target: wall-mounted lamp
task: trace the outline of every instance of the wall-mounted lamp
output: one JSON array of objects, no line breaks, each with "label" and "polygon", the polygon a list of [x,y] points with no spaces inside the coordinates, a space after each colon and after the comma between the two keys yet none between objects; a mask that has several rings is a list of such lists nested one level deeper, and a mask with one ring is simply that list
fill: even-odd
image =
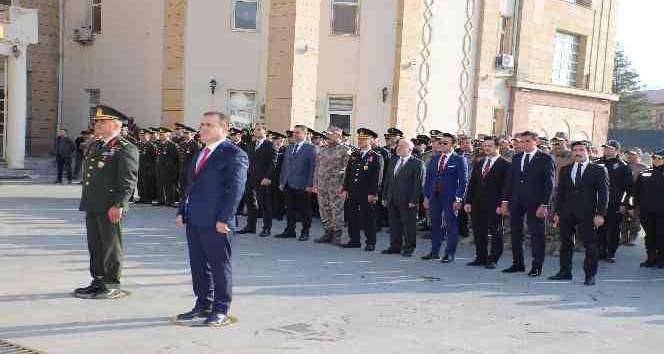
[{"label": "wall-mounted lamp", "polygon": [[13,45],[12,47],[12,51],[13,55],[17,58],[21,55],[21,51],[18,45]]},{"label": "wall-mounted lamp", "polygon": [[212,95],[214,95],[216,90],[217,84],[218,84],[216,80],[214,79],[212,79],[209,83],[209,87]]},{"label": "wall-mounted lamp", "polygon": [[406,62],[402,65],[402,69],[408,69],[417,65],[417,62],[414,60],[412,59]]},{"label": "wall-mounted lamp", "polygon": [[388,88],[386,87],[385,87],[381,90],[382,98],[382,102],[385,103],[387,99],[389,92]]}]

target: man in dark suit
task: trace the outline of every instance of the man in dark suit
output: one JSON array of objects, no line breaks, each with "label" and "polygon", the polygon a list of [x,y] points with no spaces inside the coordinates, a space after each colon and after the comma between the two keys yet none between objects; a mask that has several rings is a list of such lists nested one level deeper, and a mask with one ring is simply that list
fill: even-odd
[{"label": "man in dark suit", "polygon": [[442,231],[442,222],[444,217],[446,223],[447,243],[444,255],[441,261],[446,264],[454,261],[458,240],[459,231],[458,220],[458,212],[461,208],[468,181],[468,167],[464,157],[455,153],[453,149],[457,139],[453,134],[445,133],[436,139],[436,150],[440,152],[431,159],[427,167],[424,189],[424,207],[429,210],[432,235],[430,252],[421,258],[425,260],[438,260],[443,236]]},{"label": "man in dark suit", "polygon": [[299,213],[302,223],[302,229],[299,241],[307,241],[309,238],[309,234],[312,218],[312,210],[311,193],[313,193],[313,179],[316,160],[316,147],[305,140],[308,128],[302,125],[295,125],[293,132],[294,143],[288,146],[284,155],[284,161],[280,177],[280,189],[285,191],[287,218],[287,226],[283,233],[275,236],[279,238],[296,238],[295,228]]},{"label": "man in dark suit", "polygon": [[256,233],[256,226],[259,210],[263,219],[263,228],[260,234],[261,237],[266,237],[271,235],[272,220],[272,212],[271,187],[274,170],[277,162],[277,152],[269,138],[267,138],[267,131],[264,123],[255,123],[253,133],[255,141],[250,144],[248,149],[249,161],[249,169],[244,198],[248,213],[246,226],[238,232],[239,234]]},{"label": "man in dark suit", "polygon": [[76,150],[76,146],[72,139],[67,136],[67,130],[63,128],[59,130],[56,140],[56,154],[57,174],[56,183],[62,183],[63,170],[65,171],[68,182],[71,185],[73,177],[72,168],[72,156]]},{"label": "man in dark suit", "polygon": [[235,219],[235,212],[244,190],[248,167],[248,158],[245,152],[226,138],[231,118],[220,112],[207,112],[202,118],[200,128],[200,136],[205,145],[191,167],[187,179],[187,187],[182,195],[176,219],[178,225],[186,224],[186,229],[193,286],[196,302],[192,310],[177,316],[177,320],[187,321],[206,317],[204,324],[211,326],[219,326],[228,323],[228,313],[232,297],[232,277],[230,235]]},{"label": "man in dark suit", "polygon": [[[471,266],[484,266],[489,269],[494,269],[503,252],[503,217],[500,213],[500,205],[502,201],[502,190],[511,164],[501,157],[498,151],[500,139],[494,136],[484,137],[482,147],[485,157],[478,160],[474,165],[470,177],[470,182],[467,190],[464,209],[471,217],[474,240],[476,251],[475,259],[467,265]],[[489,232],[491,236],[490,255],[487,249],[489,245]]]},{"label": "man in dark suit", "polygon": [[605,167],[591,162],[589,158],[590,144],[584,141],[577,141],[572,144],[572,155],[575,162],[560,168],[554,215],[554,222],[560,229],[560,271],[548,279],[553,280],[572,280],[572,259],[574,251],[574,236],[577,228],[584,245],[586,254],[584,263],[585,279],[585,285],[595,285],[595,280],[598,264],[598,237],[596,229],[604,224],[608,206],[609,178]]},{"label": "man in dark suit", "polygon": [[422,161],[411,156],[415,145],[410,141],[405,139],[398,142],[396,153],[389,165],[389,169],[383,191],[383,202],[388,209],[388,213],[390,229],[390,247],[382,251],[383,254],[400,254],[404,257],[411,257],[416,247],[416,230],[418,201],[422,193],[422,186],[424,175],[424,167]]},{"label": "man in dark suit", "polygon": [[510,222],[513,259],[513,264],[502,272],[512,273],[525,271],[523,248],[523,229],[524,217],[527,217],[527,225],[530,233],[533,258],[532,267],[528,275],[532,277],[540,276],[545,255],[545,219],[548,213],[548,206],[551,199],[554,181],[555,165],[553,157],[536,149],[539,141],[537,133],[530,131],[525,131],[520,134],[520,146],[524,150],[514,156],[505,184],[501,206],[501,212],[504,216],[509,212],[511,216]]},{"label": "man in dark suit", "polygon": [[271,188],[273,205],[272,212],[273,217],[278,220],[282,220],[285,214],[285,199],[284,192],[279,187],[279,181],[284,159],[284,155],[286,148],[284,144],[286,140],[287,136],[278,132],[268,131],[272,138],[272,142],[277,152],[277,156],[276,165],[271,180]]}]

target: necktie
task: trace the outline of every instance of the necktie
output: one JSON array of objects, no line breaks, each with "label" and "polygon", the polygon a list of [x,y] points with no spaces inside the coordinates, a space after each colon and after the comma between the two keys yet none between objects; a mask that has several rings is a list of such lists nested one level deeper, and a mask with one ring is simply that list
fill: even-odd
[{"label": "necktie", "polygon": [[402,158],[400,158],[394,171],[394,175],[396,176],[399,172],[403,165],[404,161],[404,159]]},{"label": "necktie", "polygon": [[262,140],[258,141],[257,141],[255,148],[255,151],[259,151],[258,150],[262,143]]},{"label": "necktie", "polygon": [[297,153],[299,149],[299,144],[296,144],[293,151],[293,155],[297,154]]},{"label": "necktie", "polygon": [[526,155],[525,153],[525,157],[522,168],[522,172],[525,172],[527,170],[530,160],[530,154],[527,153]]},{"label": "necktie", "polygon": [[443,184],[440,175],[444,169],[445,165],[446,155],[441,155],[438,168],[438,176],[435,187],[435,191],[438,193],[441,193],[443,189]]},{"label": "necktie", "polygon": [[574,181],[574,185],[578,186],[581,182],[582,174],[582,164],[578,163],[580,164],[577,164],[577,168]]},{"label": "necktie", "polygon": [[484,168],[482,172],[482,176],[483,178],[486,177],[486,176],[490,170],[491,166],[491,160],[487,158]]},{"label": "necktie", "polygon": [[203,167],[210,152],[210,150],[207,146],[204,150],[203,156],[202,157],[196,167],[195,171],[196,175],[201,169]]}]

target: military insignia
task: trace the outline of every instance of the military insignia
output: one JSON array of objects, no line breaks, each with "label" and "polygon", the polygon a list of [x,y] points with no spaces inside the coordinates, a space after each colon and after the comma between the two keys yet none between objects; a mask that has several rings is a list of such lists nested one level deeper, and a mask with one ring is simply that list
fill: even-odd
[{"label": "military insignia", "polygon": [[614,168],[612,169],[618,169],[620,165],[619,163],[614,163],[612,167]]},{"label": "military insignia", "polygon": [[368,171],[368,165],[364,165],[363,169],[366,171],[367,169]]},{"label": "military insignia", "polygon": [[103,161],[99,161],[101,162],[98,162],[97,166],[99,167],[97,168],[101,168],[100,169],[104,167],[104,165],[105,165]]},{"label": "military insignia", "polygon": [[652,173],[650,172],[646,172],[648,173],[643,173],[642,176],[645,177],[651,177],[652,175]]}]

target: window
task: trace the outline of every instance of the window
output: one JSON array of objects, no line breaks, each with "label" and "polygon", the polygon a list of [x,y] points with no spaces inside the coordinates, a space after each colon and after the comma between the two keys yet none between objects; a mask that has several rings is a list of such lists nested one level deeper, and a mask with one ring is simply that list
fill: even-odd
[{"label": "window", "polygon": [[505,16],[501,16],[499,26],[499,43],[498,54],[512,54],[512,18]]},{"label": "window", "polygon": [[238,128],[250,128],[256,117],[256,91],[251,91],[229,90],[228,93],[228,104],[227,104],[232,126]]},{"label": "window", "polygon": [[91,13],[92,21],[92,32],[97,34],[101,33],[102,15],[102,0],[92,0],[92,15]]},{"label": "window", "polygon": [[98,89],[87,89],[85,90],[88,96],[89,113],[89,117],[90,121],[93,121],[96,116],[96,106],[100,104],[100,90]]},{"label": "window", "polygon": [[570,86],[575,87],[577,84],[577,77],[579,69],[580,37],[576,35],[563,32],[556,32],[555,39],[554,50],[553,67],[552,82],[557,85]]},{"label": "window", "polygon": [[234,10],[232,28],[238,30],[255,31],[257,28],[258,4],[258,0],[234,0]]},{"label": "window", "polygon": [[351,131],[351,121],[353,110],[353,96],[330,96],[328,99],[328,107],[329,125],[337,127],[348,133]]},{"label": "window", "polygon": [[350,35],[354,35],[358,34],[359,20],[359,0],[332,0],[332,34]]}]

